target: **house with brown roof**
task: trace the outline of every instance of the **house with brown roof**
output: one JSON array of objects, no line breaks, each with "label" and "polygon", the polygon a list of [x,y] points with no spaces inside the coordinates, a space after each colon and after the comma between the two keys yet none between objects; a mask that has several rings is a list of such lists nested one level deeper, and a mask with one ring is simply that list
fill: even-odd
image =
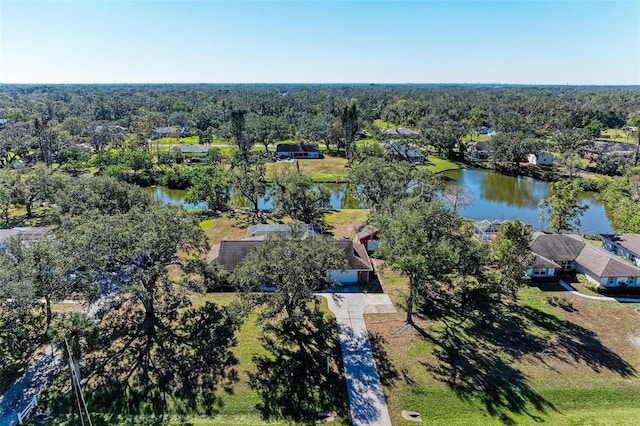
[{"label": "house with brown roof", "polygon": [[598,287],[615,287],[624,286],[635,287],[640,286],[640,269],[620,259],[605,249],[597,246],[578,235],[564,234],[552,234],[534,233],[532,239],[531,250],[535,257],[534,263],[527,273],[533,278],[554,276],[563,272],[576,272],[581,273]]},{"label": "house with brown roof", "polygon": [[[326,270],[327,278],[342,284],[365,283],[369,282],[373,268],[365,247],[361,244],[352,241],[348,239],[342,239],[340,240],[335,240],[335,244],[344,250],[346,260],[348,267],[344,270]],[[231,272],[240,264],[253,247],[260,243],[273,244],[277,243],[277,240],[269,240],[266,235],[261,236],[255,236],[242,240],[224,240],[216,247],[212,248],[209,258],[211,260],[216,260],[226,271]],[[286,263],[286,258],[281,260]]]},{"label": "house with brown roof", "polygon": [[636,264],[636,266],[640,267],[640,234],[602,234],[600,235],[604,248],[618,255],[623,257]]},{"label": "house with brown roof", "polygon": [[378,248],[379,240],[378,233],[378,229],[372,225],[367,221],[358,224],[354,227],[356,232],[356,239],[358,243],[362,244],[366,248],[368,252],[375,252]]}]

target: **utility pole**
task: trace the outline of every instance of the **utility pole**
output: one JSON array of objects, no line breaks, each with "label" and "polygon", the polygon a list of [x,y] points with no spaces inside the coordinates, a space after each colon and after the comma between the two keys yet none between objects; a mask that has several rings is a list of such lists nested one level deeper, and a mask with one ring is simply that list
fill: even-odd
[{"label": "utility pole", "polygon": [[[82,393],[79,370],[75,365],[72,352],[66,337],[65,340],[65,344],[67,352],[72,386],[76,399],[80,420],[82,426],[93,426],[90,417],[89,411]],[[86,417],[86,423],[85,420],[85,415]]]}]

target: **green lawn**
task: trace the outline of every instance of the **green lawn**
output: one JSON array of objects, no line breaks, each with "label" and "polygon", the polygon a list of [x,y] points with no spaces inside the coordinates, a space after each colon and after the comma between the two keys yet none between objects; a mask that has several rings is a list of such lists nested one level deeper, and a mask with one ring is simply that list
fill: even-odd
[{"label": "green lawn", "polygon": [[325,214],[324,218],[328,227],[327,231],[332,233],[333,238],[339,239],[344,238],[353,239],[355,236],[355,232],[354,225],[355,225],[364,221],[368,218],[369,212],[367,209],[341,209],[339,210],[333,210]]},{"label": "green lawn", "polygon": [[382,129],[389,128],[396,128],[401,127],[397,125],[389,122],[384,121],[380,119],[377,119],[372,123],[376,126]]},{"label": "green lawn", "polygon": [[[257,355],[268,355],[260,339],[262,332],[262,327],[256,322],[257,316],[255,313],[249,316],[236,334],[236,344],[232,349],[236,361],[237,380],[224,392],[221,388],[218,393],[219,399],[216,416],[188,416],[181,418],[169,416],[168,425],[189,425],[193,426],[226,425],[291,425],[296,423],[281,421],[274,421],[268,422],[263,420],[256,406],[261,402],[260,395],[249,386],[249,374],[256,369],[252,358]],[[209,293],[207,294],[194,294],[190,296],[193,308],[200,308],[207,302],[213,302],[224,307],[230,304],[239,297],[234,293]],[[117,416],[95,413],[91,415],[95,425],[166,424],[164,423],[145,423],[145,417]],[[77,420],[55,417],[48,423],[55,425],[77,425]],[[321,311],[327,319],[333,318],[333,314],[329,311],[326,299],[319,298]],[[341,364],[336,363],[332,368],[342,368]],[[333,424],[344,425],[344,421],[340,420]],[[337,328],[331,331],[337,337]]]},{"label": "green lawn", "polygon": [[268,178],[273,173],[287,168],[294,171],[299,167],[299,170],[310,177],[316,182],[337,183],[345,182],[347,171],[347,160],[343,158],[326,155],[321,159],[303,159],[291,162],[276,162],[267,164],[267,174]]},{"label": "green lawn", "polygon": [[459,170],[461,167],[461,165],[455,162],[445,159],[430,155],[425,162],[426,169],[435,174],[450,170]]},{"label": "green lawn", "polygon": [[611,129],[609,128],[601,133],[600,139],[608,141],[620,142],[631,143],[637,143],[637,136],[634,134],[629,134],[628,137],[622,129]]},{"label": "green lawn", "polygon": [[[637,401],[640,396],[640,334],[637,328],[636,305],[586,300],[559,290],[558,286],[525,288],[521,293],[521,302],[494,331],[491,327],[478,330],[450,324],[454,331],[453,337],[447,337],[443,323],[418,319],[417,324],[429,338],[424,337],[404,322],[405,313],[367,316],[366,321],[371,336],[380,343],[374,346],[377,364],[383,379],[393,425],[408,425],[413,423],[401,419],[401,410],[418,411],[421,415],[423,424],[474,425],[529,424],[572,425],[636,425],[640,410]],[[406,288],[406,279],[388,270],[384,270],[383,287],[396,303],[401,305]],[[545,304],[546,298],[553,295],[567,298],[577,310],[570,312]]]}]

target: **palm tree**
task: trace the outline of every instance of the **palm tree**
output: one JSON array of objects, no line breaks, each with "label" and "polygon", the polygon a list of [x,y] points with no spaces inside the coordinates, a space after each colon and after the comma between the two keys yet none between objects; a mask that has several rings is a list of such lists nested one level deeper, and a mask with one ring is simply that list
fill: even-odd
[{"label": "palm tree", "polygon": [[70,368],[73,368],[79,382],[80,378],[79,369],[79,362],[83,354],[89,351],[94,347],[97,340],[97,326],[95,322],[85,314],[81,312],[67,312],[53,321],[49,330],[49,336],[52,340],[53,344],[64,351],[70,352],[71,361]]}]

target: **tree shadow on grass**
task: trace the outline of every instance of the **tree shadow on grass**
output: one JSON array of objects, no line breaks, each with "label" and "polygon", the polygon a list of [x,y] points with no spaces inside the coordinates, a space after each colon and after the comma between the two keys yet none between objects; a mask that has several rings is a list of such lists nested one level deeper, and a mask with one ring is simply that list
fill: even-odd
[{"label": "tree shadow on grass", "polygon": [[[257,407],[265,419],[281,418],[301,423],[316,424],[319,412],[336,411],[341,418],[348,418],[349,407],[343,371],[339,339],[336,333],[336,323],[334,319],[328,319],[318,310],[310,310],[306,322],[298,327],[289,329],[281,324],[264,324],[263,344],[268,354],[253,356],[257,371],[250,374],[250,383],[263,400]],[[329,357],[329,371],[327,371],[327,357]]]},{"label": "tree shadow on grass", "polygon": [[[100,324],[103,334],[100,350],[87,356],[82,368],[86,402],[91,412],[100,413],[99,417],[107,424],[114,419],[124,418],[125,423],[164,425],[178,417],[185,421],[187,415],[194,414],[214,415],[222,404],[220,391],[229,391],[232,384],[238,380],[237,373],[233,367],[237,362],[230,349],[235,343],[234,333],[240,321],[234,315],[212,303],[207,303],[201,308],[175,311],[172,315],[146,319],[144,313],[124,297],[119,306],[110,311]],[[67,397],[53,401],[52,411],[60,413],[74,413],[75,407],[73,392],[69,392],[67,373],[66,380]]]},{"label": "tree shadow on grass", "polygon": [[472,318],[449,316],[443,320],[444,328],[440,331],[421,332],[422,336],[435,344],[434,354],[436,362],[422,364],[436,379],[445,383],[462,399],[471,402],[480,402],[488,414],[497,417],[505,424],[515,424],[514,415],[525,415],[535,421],[543,421],[543,416],[548,410],[557,411],[552,402],[545,399],[531,387],[528,377],[515,366],[515,362],[526,356],[531,356],[548,365],[551,357],[566,363],[585,363],[595,372],[610,371],[625,377],[635,376],[635,369],[623,359],[603,345],[591,331],[531,307],[514,305],[496,307]]}]

